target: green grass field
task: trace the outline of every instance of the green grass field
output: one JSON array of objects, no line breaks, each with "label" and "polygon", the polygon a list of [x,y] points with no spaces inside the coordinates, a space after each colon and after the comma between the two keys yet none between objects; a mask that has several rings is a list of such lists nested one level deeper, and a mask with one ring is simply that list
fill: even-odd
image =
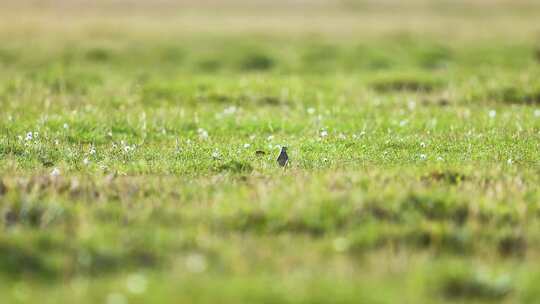
[{"label": "green grass field", "polygon": [[[0,4],[0,303],[448,303],[538,303],[540,296],[540,19],[540,5],[534,1],[382,1],[304,1],[250,2],[243,0],[199,4],[195,1],[97,1],[92,5],[64,0],[44,2],[10,1]],[[275,161],[282,145],[289,147],[290,164],[285,171]]]}]

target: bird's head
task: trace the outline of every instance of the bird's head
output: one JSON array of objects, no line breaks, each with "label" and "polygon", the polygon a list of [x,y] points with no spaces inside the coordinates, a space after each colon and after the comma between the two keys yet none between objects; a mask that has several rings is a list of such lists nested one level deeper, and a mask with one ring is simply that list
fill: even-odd
[{"label": "bird's head", "polygon": [[282,152],[286,152],[288,148],[286,146],[282,146],[281,150]]}]

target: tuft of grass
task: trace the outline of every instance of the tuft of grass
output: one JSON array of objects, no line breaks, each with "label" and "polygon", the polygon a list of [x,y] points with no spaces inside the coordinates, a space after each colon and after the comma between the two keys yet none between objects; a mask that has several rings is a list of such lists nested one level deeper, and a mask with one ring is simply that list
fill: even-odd
[{"label": "tuft of grass", "polygon": [[418,92],[429,93],[443,87],[443,82],[435,77],[420,74],[416,75],[416,74],[409,75],[403,74],[405,75],[384,75],[372,81],[370,85],[374,90],[380,93],[403,92]]},{"label": "tuft of grass", "polygon": [[244,173],[250,173],[254,170],[250,163],[246,162],[242,162],[234,160],[225,163],[217,167],[217,171],[222,172],[227,172],[235,174]]},{"label": "tuft of grass", "polygon": [[498,276],[480,272],[476,272],[460,268],[451,270],[442,277],[441,278],[441,292],[444,297],[454,300],[479,300],[500,301],[506,298],[514,289],[510,282],[510,278],[503,275]]}]

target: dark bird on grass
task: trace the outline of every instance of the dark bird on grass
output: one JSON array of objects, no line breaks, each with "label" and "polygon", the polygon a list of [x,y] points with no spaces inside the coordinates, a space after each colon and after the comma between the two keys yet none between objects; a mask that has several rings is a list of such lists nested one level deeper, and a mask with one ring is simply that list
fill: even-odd
[{"label": "dark bird on grass", "polygon": [[288,156],[286,152],[287,151],[287,147],[283,147],[282,146],[281,151],[277,159],[279,166],[284,167],[288,164]]}]

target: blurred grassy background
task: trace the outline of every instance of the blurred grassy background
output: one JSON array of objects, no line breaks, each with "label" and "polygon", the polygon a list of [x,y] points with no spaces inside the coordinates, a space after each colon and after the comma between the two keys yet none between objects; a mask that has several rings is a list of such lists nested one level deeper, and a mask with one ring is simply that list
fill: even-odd
[{"label": "blurred grassy background", "polygon": [[347,38],[374,37],[385,34],[408,33],[436,36],[443,39],[496,37],[537,39],[539,28],[537,20],[540,10],[540,5],[537,1],[527,0],[506,1],[502,0],[444,1],[413,0],[409,1],[390,0],[378,1],[333,0],[325,1],[287,1],[283,0],[273,1],[150,1],[136,0],[114,1],[99,0],[95,1],[27,1],[8,1],[2,1],[1,20],[1,31],[3,35],[11,33],[15,36],[34,35],[57,36],[53,33],[74,34],[86,33],[88,38],[127,31],[139,35],[150,33],[169,37],[181,34],[240,34],[289,35],[308,34]]}]

